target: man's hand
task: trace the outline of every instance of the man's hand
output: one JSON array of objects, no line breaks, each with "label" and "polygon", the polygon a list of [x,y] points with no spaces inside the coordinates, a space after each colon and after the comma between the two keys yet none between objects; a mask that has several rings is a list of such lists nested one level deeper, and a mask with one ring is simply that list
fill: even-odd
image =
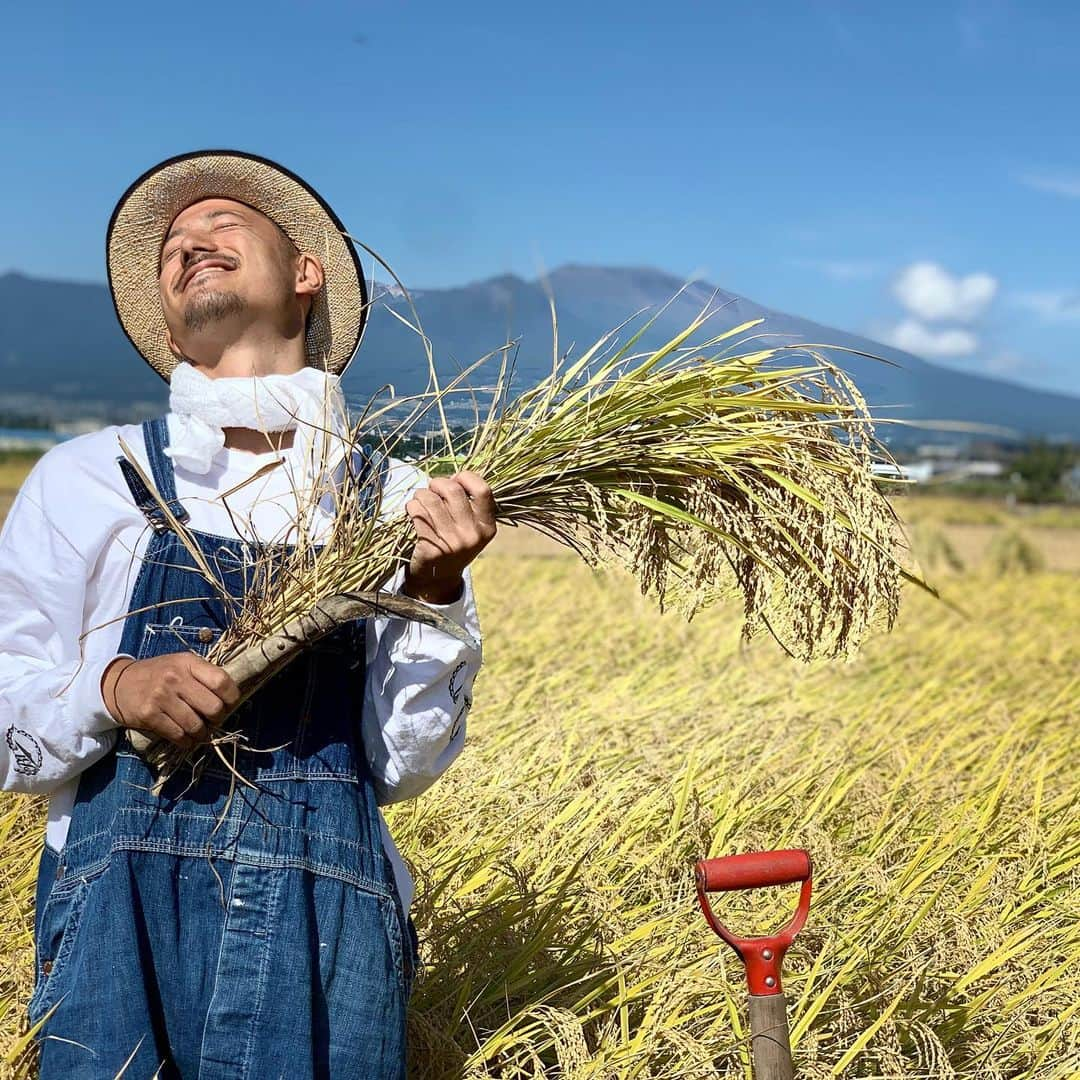
[{"label": "man's hand", "polygon": [[478,474],[466,470],[449,477],[431,478],[428,488],[419,490],[405,506],[417,537],[403,587],[405,594],[429,603],[446,604],[458,599],[462,586],[462,573],[496,534],[495,505],[490,486]]},{"label": "man's hand", "polygon": [[136,661],[120,659],[111,663],[103,675],[102,690],[104,701],[110,713],[120,726],[146,731],[169,740],[186,749],[208,740],[212,727],[216,727],[227,710],[239,700],[240,692],[234,681],[224,669],[191,652],[178,652]]}]

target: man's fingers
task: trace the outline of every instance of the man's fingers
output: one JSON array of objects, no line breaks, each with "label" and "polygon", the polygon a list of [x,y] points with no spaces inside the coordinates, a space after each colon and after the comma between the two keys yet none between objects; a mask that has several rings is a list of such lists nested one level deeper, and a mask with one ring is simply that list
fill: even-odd
[{"label": "man's fingers", "polygon": [[450,544],[443,538],[426,517],[421,513],[411,515],[412,526],[419,540],[429,543],[439,552],[443,554],[449,554],[452,550]]},{"label": "man's fingers", "polygon": [[422,520],[437,534],[443,538],[443,547],[449,542],[445,539],[452,531],[453,525],[447,505],[438,494],[423,490],[417,492],[406,506],[406,510],[415,525],[417,520]]},{"label": "man's fingers", "polygon": [[462,470],[453,477],[459,486],[465,491],[472,501],[472,509],[478,521],[485,525],[494,525],[496,509],[492,491],[489,484],[477,473],[467,470]]},{"label": "man's fingers", "polygon": [[205,721],[181,698],[175,698],[162,710],[169,719],[182,730],[183,737],[177,741],[184,747],[191,746],[202,739],[206,729]]},{"label": "man's fingers", "polygon": [[240,697],[239,687],[225,669],[206,660],[194,653],[190,654],[190,672],[196,679],[216,695],[228,706],[236,704]]},{"label": "man's fingers", "polygon": [[445,531],[451,527],[452,521],[449,505],[437,492],[427,489],[421,489],[414,493],[411,502],[417,505],[420,511],[426,516],[433,526],[441,531]]},{"label": "man's fingers", "polygon": [[472,509],[468,493],[463,486],[451,478],[443,477],[436,477],[431,480],[429,485],[430,489],[437,494],[448,504],[451,514],[456,518],[468,519],[471,515]]},{"label": "man's fingers", "polygon": [[182,727],[173,720],[166,714],[162,714],[152,727],[140,729],[144,731],[148,730],[181,746],[190,745],[189,737]]},{"label": "man's fingers", "polygon": [[221,697],[194,678],[181,688],[180,696],[200,717],[215,725],[220,722],[220,718],[227,707]]}]

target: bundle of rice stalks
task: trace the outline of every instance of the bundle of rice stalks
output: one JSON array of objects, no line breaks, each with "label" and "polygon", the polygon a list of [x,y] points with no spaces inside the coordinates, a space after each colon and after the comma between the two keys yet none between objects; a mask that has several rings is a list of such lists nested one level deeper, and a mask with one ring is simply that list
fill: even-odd
[{"label": "bundle of rice stalks", "polygon": [[[571,364],[559,360],[557,322],[551,375],[517,397],[511,396],[512,370],[505,356],[484,414],[465,438],[453,439],[442,406],[454,387],[434,388],[421,407],[440,412],[445,442],[439,456],[482,475],[492,487],[500,524],[531,527],[571,548],[592,566],[620,563],[663,608],[675,605],[688,619],[704,606],[734,593],[742,598],[745,640],[766,629],[790,655],[803,659],[851,656],[869,629],[894,625],[902,578],[931,588],[902,565],[908,548],[901,524],[871,475],[872,460],[893,460],[877,441],[865,402],[849,377],[812,346],[770,348],[731,354],[730,345],[762,321],[749,322],[692,347],[686,343],[716,311],[707,308],[664,346],[635,354],[630,351],[657,316],[612,352],[613,329]],[[320,548],[302,541],[282,558],[268,556],[229,626],[207,657],[229,670],[247,696],[300,651],[345,619],[366,614],[374,602],[401,616],[434,618],[429,608],[375,592],[412,552],[413,532],[407,514],[380,517],[372,472],[353,468],[354,450],[373,436],[380,414],[369,408],[345,436],[344,474],[331,490],[337,508],[329,541]],[[167,745],[159,767],[188,756]],[[408,429],[400,427],[381,447],[388,455]]]},{"label": "bundle of rice stalks", "polygon": [[928,568],[938,568],[943,566],[954,572],[962,572],[965,565],[963,560],[943,528],[928,524],[916,527],[915,533],[916,545],[915,551],[919,564]]},{"label": "bundle of rice stalks", "polygon": [[1012,528],[1003,531],[995,536],[988,549],[985,561],[997,574],[1032,573],[1045,569],[1046,560],[1042,551],[1026,536],[1018,529]]}]

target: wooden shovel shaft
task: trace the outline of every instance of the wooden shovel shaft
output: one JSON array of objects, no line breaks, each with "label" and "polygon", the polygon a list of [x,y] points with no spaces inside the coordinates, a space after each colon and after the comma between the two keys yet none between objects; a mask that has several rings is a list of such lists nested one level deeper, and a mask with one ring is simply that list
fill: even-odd
[{"label": "wooden shovel shaft", "polygon": [[[369,591],[334,595],[321,600],[309,611],[293,620],[278,633],[252,645],[222,665],[240,689],[241,697],[222,719],[222,723],[271,678],[303,650],[323,638],[344,622],[373,614],[394,615],[415,620],[442,630],[475,648],[477,644],[467,632],[447,616],[408,596]],[[128,736],[134,749],[156,766],[177,753],[171,744],[141,730],[128,729]]]},{"label": "wooden shovel shaft", "polygon": [[[222,665],[240,689],[240,697],[222,719],[222,723],[275,674],[284,667],[304,648],[324,637],[346,618],[353,617],[359,607],[365,614],[371,605],[346,604],[337,596],[327,599],[290,623],[282,631],[255,644]],[[130,730],[128,736],[135,750],[141,754],[147,754],[160,740],[155,736],[140,730]],[[168,744],[162,744],[162,753],[170,753]]]},{"label": "wooden shovel shaft", "polygon": [[785,997],[783,993],[765,995],[749,995],[749,1013],[754,1071],[754,1080],[793,1080],[793,1066],[790,1046]]}]

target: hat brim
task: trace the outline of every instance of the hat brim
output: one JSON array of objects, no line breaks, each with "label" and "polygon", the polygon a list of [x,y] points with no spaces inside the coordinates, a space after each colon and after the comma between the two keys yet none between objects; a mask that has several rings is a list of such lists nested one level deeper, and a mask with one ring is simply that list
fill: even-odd
[{"label": "hat brim", "polygon": [[307,183],[286,168],[264,157],[233,150],[204,150],[177,155],[154,166],[135,180],[121,197],[109,221],[105,242],[108,280],[116,314],[127,337],[155,371],[167,381],[179,361],[165,342],[166,324],[158,290],[159,259],[165,232],[180,211],[204,198],[229,198],[245,203],[274,221],[302,251],[318,256],[324,270],[324,287],[314,298],[304,339],[307,364],[341,376],[358,348],[366,325],[369,305],[368,292],[358,254],[334,211]]}]

